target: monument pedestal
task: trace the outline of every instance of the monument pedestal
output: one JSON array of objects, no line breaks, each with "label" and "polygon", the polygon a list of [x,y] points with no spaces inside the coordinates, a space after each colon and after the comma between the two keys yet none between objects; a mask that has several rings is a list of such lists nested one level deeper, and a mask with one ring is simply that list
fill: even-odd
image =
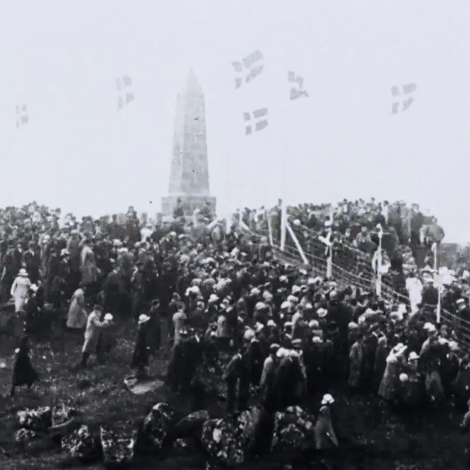
[{"label": "monument pedestal", "polygon": [[216,213],[216,198],[212,196],[192,195],[183,195],[181,196],[167,196],[162,198],[162,213],[165,215],[173,215],[174,211],[178,204],[178,200],[181,200],[185,216],[192,216],[195,209],[201,208],[204,204],[208,204],[208,205],[211,210],[211,212]]}]

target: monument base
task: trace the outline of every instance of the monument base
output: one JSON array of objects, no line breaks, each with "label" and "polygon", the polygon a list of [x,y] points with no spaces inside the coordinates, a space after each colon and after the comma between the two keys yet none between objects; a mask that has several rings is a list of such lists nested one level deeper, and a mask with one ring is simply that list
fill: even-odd
[{"label": "monument base", "polygon": [[216,198],[212,196],[192,195],[185,195],[183,196],[168,196],[162,198],[162,213],[166,216],[173,215],[174,211],[178,204],[178,200],[181,200],[185,216],[192,216],[195,209],[200,208],[206,203],[209,207],[212,213],[216,213]]}]

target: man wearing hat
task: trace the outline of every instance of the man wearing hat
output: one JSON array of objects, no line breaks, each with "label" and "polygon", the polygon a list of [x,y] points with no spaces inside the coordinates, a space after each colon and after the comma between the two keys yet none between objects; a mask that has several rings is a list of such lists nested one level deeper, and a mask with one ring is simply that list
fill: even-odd
[{"label": "man wearing hat", "polygon": [[238,403],[238,410],[242,411],[246,409],[249,396],[250,384],[250,378],[249,355],[248,357],[246,346],[244,346],[234,355],[226,367],[223,376],[227,389],[227,413],[230,414],[234,412]]},{"label": "man wearing hat", "polygon": [[81,278],[80,268],[80,264],[81,242],[84,237],[78,230],[75,229],[71,231],[71,235],[67,243],[66,248],[70,255],[70,265],[71,277],[73,284],[73,289],[76,289]]},{"label": "man wearing hat", "polygon": [[277,357],[277,353],[280,348],[279,344],[275,343],[270,346],[269,356],[264,360],[263,369],[259,386],[260,386],[261,400],[268,412],[275,412],[275,397],[273,389],[274,379],[279,360]]},{"label": "man wearing hat", "polygon": [[182,302],[178,302],[178,309],[172,318],[172,328],[171,335],[173,338],[173,344],[176,345],[182,340],[182,336],[181,332],[186,330],[187,324],[188,319],[186,314],[184,311],[184,305]]},{"label": "man wearing hat", "polygon": [[96,304],[93,310],[87,320],[84,342],[82,353],[81,367],[85,369],[88,359],[91,354],[96,354],[100,364],[102,364],[104,360],[103,355],[103,351],[98,346],[101,329],[106,328],[112,324],[112,315],[105,316],[104,322],[100,320],[103,312],[101,305]]},{"label": "man wearing hat", "polygon": [[35,248],[35,242],[29,242],[28,246],[28,250],[25,251],[23,255],[23,263],[25,266],[29,278],[34,285],[39,279],[41,262],[39,252]]},{"label": "man wearing hat", "polygon": [[138,321],[138,325],[136,341],[134,350],[132,358],[131,367],[137,368],[137,379],[145,378],[146,374],[146,369],[148,365],[150,349],[148,342],[148,337],[149,337],[147,328],[149,324],[150,316],[144,314],[140,314]]},{"label": "man wearing hat", "polygon": [[119,266],[115,263],[111,272],[109,272],[103,285],[104,305],[105,309],[115,315],[119,312],[119,302],[121,290],[122,278]]}]

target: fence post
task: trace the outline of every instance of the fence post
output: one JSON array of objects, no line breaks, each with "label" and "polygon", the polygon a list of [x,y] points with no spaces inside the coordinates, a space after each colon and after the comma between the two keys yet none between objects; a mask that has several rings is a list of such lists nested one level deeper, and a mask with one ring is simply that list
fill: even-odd
[{"label": "fence post", "polygon": [[331,279],[332,277],[332,268],[333,262],[332,258],[333,252],[333,247],[332,245],[328,247],[327,269],[326,274],[328,279]]},{"label": "fence post", "polygon": [[295,234],[292,229],[288,223],[286,223],[286,227],[290,234],[293,240],[302,259],[305,265],[309,264],[304,252]]}]

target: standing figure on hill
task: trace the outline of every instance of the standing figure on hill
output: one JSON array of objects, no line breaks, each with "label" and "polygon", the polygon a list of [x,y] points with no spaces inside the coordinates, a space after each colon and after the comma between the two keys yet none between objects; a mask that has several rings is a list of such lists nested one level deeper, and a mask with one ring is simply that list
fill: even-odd
[{"label": "standing figure on hill", "polygon": [[330,407],[334,402],[334,398],[329,394],[325,394],[322,400],[318,418],[314,431],[315,433],[315,445],[317,450],[332,448],[338,446],[338,441],[332,424],[330,412]]},{"label": "standing figure on hill", "polygon": [[133,356],[132,359],[131,367],[137,368],[137,379],[142,379],[146,377],[146,367],[148,367],[149,358],[150,350],[148,343],[148,322],[150,319],[150,317],[144,314],[139,315],[137,335]]},{"label": "standing figure on hill", "polygon": [[246,349],[246,346],[245,348],[236,353],[228,364],[223,374],[223,378],[226,384],[227,396],[227,413],[230,414],[234,412],[238,403],[238,411],[242,411],[246,409],[249,396],[250,386],[250,377],[249,360]]},{"label": "standing figure on hill", "polygon": [[87,314],[85,308],[86,307],[85,300],[85,295],[84,288],[80,287],[74,292],[72,297],[70,307],[68,313],[66,324],[67,328],[78,330],[83,330],[87,322]]},{"label": "standing figure on hill", "polygon": [[104,362],[103,351],[98,346],[101,329],[110,326],[112,323],[112,318],[105,316],[104,321],[101,321],[102,313],[102,307],[99,305],[95,305],[93,310],[88,318],[85,333],[85,339],[82,351],[81,367],[85,368],[90,354],[97,354],[98,363],[101,364]]},{"label": "standing figure on hill", "polygon": [[20,269],[17,277],[13,283],[11,290],[11,295],[15,301],[15,312],[17,313],[23,311],[24,307],[31,284],[25,269]]},{"label": "standing figure on hill", "polygon": [[33,367],[31,361],[29,354],[30,349],[27,336],[22,336],[19,347],[15,352],[15,357],[13,367],[11,382],[11,388],[10,395],[14,397],[15,391],[15,387],[25,385],[30,389],[34,382],[39,381],[39,376]]},{"label": "standing figure on hill", "polygon": [[161,347],[161,334],[160,311],[159,299],[152,300],[150,309],[148,315],[150,317],[150,321],[148,329],[148,341],[149,351],[150,355],[154,355]]},{"label": "standing figure on hill", "polygon": [[40,257],[39,252],[35,250],[35,242],[29,242],[28,246],[28,250],[24,252],[22,260],[27,272],[30,279],[32,283],[37,283],[40,278],[40,269],[41,261]]}]

